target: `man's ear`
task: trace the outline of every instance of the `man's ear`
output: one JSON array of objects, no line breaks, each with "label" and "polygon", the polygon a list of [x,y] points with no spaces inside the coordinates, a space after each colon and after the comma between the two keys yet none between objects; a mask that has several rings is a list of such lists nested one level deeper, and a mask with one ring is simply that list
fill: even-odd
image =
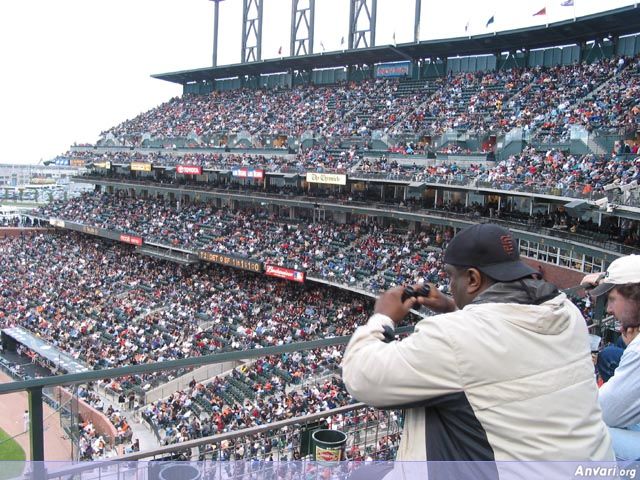
[{"label": "man's ear", "polygon": [[478,269],[474,268],[470,268],[466,270],[467,284],[467,294],[476,294],[481,289],[483,281],[483,277],[481,273]]}]

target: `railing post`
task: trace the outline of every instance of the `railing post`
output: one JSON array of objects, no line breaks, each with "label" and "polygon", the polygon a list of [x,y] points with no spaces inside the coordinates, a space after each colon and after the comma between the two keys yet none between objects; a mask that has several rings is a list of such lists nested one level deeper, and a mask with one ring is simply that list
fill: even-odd
[{"label": "railing post", "polygon": [[42,387],[28,388],[28,400],[30,416],[29,427],[30,439],[31,461],[44,461],[44,435],[42,395]]}]

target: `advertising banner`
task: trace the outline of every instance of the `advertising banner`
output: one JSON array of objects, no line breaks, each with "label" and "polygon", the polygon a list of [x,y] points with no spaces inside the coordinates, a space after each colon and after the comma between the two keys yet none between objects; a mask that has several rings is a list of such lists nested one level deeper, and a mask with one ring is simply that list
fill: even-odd
[{"label": "advertising banner", "polygon": [[234,168],[232,171],[232,175],[236,177],[243,178],[264,179],[264,170],[260,169],[244,168]]},{"label": "advertising banner", "polygon": [[331,184],[340,185],[346,185],[347,178],[346,174],[315,173],[308,172],[306,175],[306,181],[309,183]]},{"label": "advertising banner", "polygon": [[110,161],[106,161],[104,162],[100,162],[94,163],[94,166],[97,168],[106,169],[110,169],[111,167],[111,163]]},{"label": "advertising banner", "polygon": [[376,65],[376,77],[380,78],[401,77],[410,75],[410,62],[399,62],[382,64]]},{"label": "advertising banner", "polygon": [[238,256],[213,252],[205,251],[200,250],[198,253],[199,258],[205,261],[228,266],[235,268],[256,272],[262,272],[263,268],[262,262]]},{"label": "advertising banner", "polygon": [[70,164],[73,167],[84,167],[86,162],[85,161],[84,159],[71,159]]},{"label": "advertising banner", "polygon": [[265,267],[265,273],[266,275],[300,283],[304,283],[306,279],[306,272],[288,268],[274,265],[267,264]]},{"label": "advertising banner", "polygon": [[131,171],[136,171],[151,172],[152,168],[152,164],[150,163],[136,162],[131,162],[130,167]]},{"label": "advertising banner", "polygon": [[178,165],[176,169],[177,173],[188,175],[201,175],[202,173],[202,168],[201,166],[179,165]]},{"label": "advertising banner", "polygon": [[137,246],[141,246],[143,244],[143,240],[141,237],[130,235],[124,234],[120,234],[120,241],[125,243],[132,244]]}]

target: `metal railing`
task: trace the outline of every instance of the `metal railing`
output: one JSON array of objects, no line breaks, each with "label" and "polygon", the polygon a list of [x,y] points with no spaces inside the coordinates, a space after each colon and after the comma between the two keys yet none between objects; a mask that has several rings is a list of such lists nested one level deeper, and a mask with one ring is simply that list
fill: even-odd
[{"label": "metal railing", "polygon": [[[65,386],[81,384],[106,379],[110,379],[199,366],[244,360],[286,353],[297,352],[331,346],[346,345],[350,337],[345,336],[299,342],[273,347],[227,352],[192,358],[188,358],[102,370],[95,370],[63,375],[30,379],[23,381],[0,384],[0,395],[27,390],[29,399],[30,421],[30,442],[32,461],[44,461],[43,405],[43,390],[57,386]],[[193,446],[204,445],[213,442],[228,440],[245,434],[237,432],[229,432],[226,436],[214,439],[198,439]],[[177,448],[174,444],[153,454],[142,452],[133,457],[125,457],[129,459],[145,458],[164,454]],[[412,326],[397,328],[397,334],[406,334],[413,330]],[[334,415],[335,409],[317,414],[317,418],[322,418]],[[272,429],[274,424],[268,424],[258,428],[266,430]],[[281,426],[286,427],[290,423],[286,423]],[[179,444],[181,449],[186,444]]]}]

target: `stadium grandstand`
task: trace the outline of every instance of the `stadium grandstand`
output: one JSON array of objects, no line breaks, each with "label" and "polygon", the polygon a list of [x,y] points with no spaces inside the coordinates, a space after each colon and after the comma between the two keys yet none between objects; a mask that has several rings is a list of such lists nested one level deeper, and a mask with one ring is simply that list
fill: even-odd
[{"label": "stadium grandstand", "polygon": [[[347,50],[263,60],[243,44],[244,63],[153,75],[157,80],[182,84],[183,94],[102,132],[94,145],[71,146],[53,162],[62,170],[78,166],[70,181],[83,186],[72,196],[41,186],[18,190],[9,173],[0,190],[0,200],[33,200],[29,211],[4,206],[0,220],[0,369],[15,381],[0,384],[0,396],[25,389],[29,395],[30,425],[16,435],[28,444],[32,460],[49,460],[42,401],[51,406],[71,447],[70,460],[251,460],[259,463],[217,473],[228,478],[264,471],[264,460],[304,460],[312,457],[312,432],[322,428],[341,430],[347,434],[346,458],[354,461],[395,460],[402,434],[403,411],[374,409],[353,399],[342,380],[340,364],[350,335],[371,315],[376,296],[390,288],[425,282],[451,294],[442,254],[457,232],[471,224],[494,223],[511,229],[523,260],[566,294],[582,312],[596,351],[618,340],[615,319],[606,316],[603,300],[592,300],[579,285],[585,274],[603,272],[615,259],[640,252],[640,9],[635,5],[538,27],[452,39],[359,47],[354,21]],[[414,309],[398,332],[402,337],[430,310]],[[47,472],[47,478],[68,476],[89,467]],[[292,21],[311,14],[293,5]],[[374,0],[350,0],[354,7]]]}]

